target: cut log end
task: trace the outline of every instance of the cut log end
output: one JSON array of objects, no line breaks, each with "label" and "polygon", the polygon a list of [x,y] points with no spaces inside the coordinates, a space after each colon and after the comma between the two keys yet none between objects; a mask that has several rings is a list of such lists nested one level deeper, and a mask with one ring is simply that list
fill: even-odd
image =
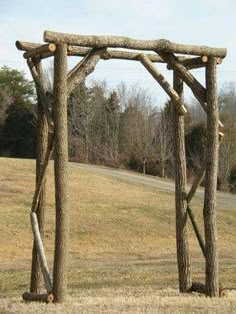
[{"label": "cut log end", "polygon": [[48,46],[48,50],[51,52],[55,52],[56,50],[56,45],[54,43],[50,43]]},{"label": "cut log end", "polygon": [[36,302],[53,303],[54,301],[54,296],[52,292],[41,294],[28,292],[24,292],[22,296],[23,300],[27,302]]},{"label": "cut log end", "polygon": [[224,288],[220,288],[219,295],[221,297],[227,297],[228,295],[228,291]]},{"label": "cut log end", "polygon": [[21,43],[18,39],[15,43],[16,48],[19,50],[23,49],[22,48]]},{"label": "cut log end", "polygon": [[222,58],[221,57],[217,57],[217,64],[221,64],[222,62]]},{"label": "cut log end", "polygon": [[208,56],[205,55],[201,57],[202,62],[205,63],[208,61]]}]

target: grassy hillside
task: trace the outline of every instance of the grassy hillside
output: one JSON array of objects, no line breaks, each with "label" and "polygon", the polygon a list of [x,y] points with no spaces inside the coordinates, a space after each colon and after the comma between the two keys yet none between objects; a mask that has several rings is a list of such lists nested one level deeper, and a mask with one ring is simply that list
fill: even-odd
[{"label": "grassy hillside", "polygon": [[[175,228],[174,195],[169,192],[164,192],[154,187],[142,185],[103,175],[70,165],[70,208],[71,212],[70,241],[70,263],[69,284],[70,294],[84,295],[86,290],[89,294],[101,295],[101,291],[123,291],[127,297],[130,291],[150,290],[152,294],[157,289],[170,287],[174,289],[178,288],[175,250]],[[0,296],[5,297],[17,297],[27,290],[29,284],[32,242],[29,215],[34,188],[35,172],[35,161],[0,158],[0,224],[1,228],[0,247]],[[218,208],[219,243],[220,247],[220,276],[226,287],[236,288],[236,207]],[[54,205],[53,168],[51,163],[48,175],[47,210],[44,243],[51,270],[52,266],[54,232]],[[190,225],[193,276],[194,280],[204,280],[204,261]],[[202,228],[201,206],[200,201],[195,201],[194,208]]]}]

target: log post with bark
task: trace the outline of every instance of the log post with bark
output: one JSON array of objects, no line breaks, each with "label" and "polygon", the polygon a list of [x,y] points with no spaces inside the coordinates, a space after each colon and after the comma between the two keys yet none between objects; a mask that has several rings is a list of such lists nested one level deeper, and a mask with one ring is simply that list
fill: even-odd
[{"label": "log post with bark", "polygon": [[[174,130],[173,134],[174,142],[175,171],[175,193],[176,215],[176,237],[177,253],[177,257],[179,276],[179,288],[180,292],[188,292],[191,286],[191,264],[189,248],[188,232],[187,217],[187,213],[185,204],[186,184],[186,161],[185,152],[184,129],[184,116],[179,115],[179,114],[175,107],[173,107],[173,126]],[[174,75],[173,83],[174,89],[178,94],[183,103],[183,82],[176,71]]]},{"label": "log post with bark", "polygon": [[54,158],[55,184],[56,221],[55,240],[54,262],[53,275],[53,282],[54,302],[62,302],[66,299],[67,289],[68,263],[69,229],[69,217],[68,194],[68,142],[67,119],[67,44],[57,44],[54,62],[54,97],[55,105],[53,110],[55,135]]},{"label": "log post with bark", "polygon": [[207,132],[206,155],[206,163],[205,186],[204,207],[203,211],[206,249],[206,263],[205,267],[206,279],[206,295],[213,297],[214,296],[219,296],[219,286],[218,263],[218,247],[216,217],[216,199],[217,179],[218,161],[219,139],[219,113],[217,93],[216,72],[217,58],[210,56],[206,68],[206,80],[207,102],[208,111],[207,114]]}]

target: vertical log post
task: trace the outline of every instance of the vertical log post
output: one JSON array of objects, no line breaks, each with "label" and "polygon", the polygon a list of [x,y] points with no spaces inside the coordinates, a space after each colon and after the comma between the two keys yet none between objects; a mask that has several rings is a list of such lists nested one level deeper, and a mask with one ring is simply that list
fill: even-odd
[{"label": "vertical log post", "polygon": [[215,205],[217,182],[218,159],[219,141],[218,129],[219,121],[219,116],[217,92],[216,73],[217,58],[210,57],[206,67],[206,79],[207,101],[207,134],[206,157],[205,193],[203,214],[204,218],[205,239],[206,251],[206,263],[205,267],[206,277],[206,295],[213,297],[214,296],[219,296],[218,260],[216,214]]},{"label": "vertical log post", "polygon": [[[174,146],[175,168],[175,192],[176,214],[176,233],[177,251],[177,255],[179,278],[179,289],[181,293],[188,292],[192,284],[191,279],[191,263],[190,258],[188,238],[187,217],[187,212],[185,206],[185,198],[186,190],[185,192],[186,180],[186,163],[185,152],[184,129],[184,116],[180,116],[176,109],[173,105],[173,126],[174,130],[173,135]],[[178,74],[174,70],[174,74],[173,85],[175,90],[179,95],[183,102],[183,81],[179,78]]]},{"label": "vertical log post", "polygon": [[66,299],[67,286],[68,264],[69,225],[68,188],[68,145],[67,122],[67,44],[58,44],[55,54],[54,65],[54,98],[55,102],[54,111],[55,139],[54,154],[55,187],[56,217],[55,244],[54,259],[53,282],[53,290],[55,298],[54,302],[62,302]]},{"label": "vertical log post", "polygon": [[[36,185],[39,178],[39,175],[41,171],[41,168],[44,162],[47,149],[48,129],[47,122],[42,103],[41,98],[37,90],[37,98],[38,104],[37,111],[37,145],[36,168]],[[41,272],[39,260],[36,246],[34,241],[32,253],[31,275],[30,288],[30,292],[36,293],[40,293],[41,277]],[[38,204],[36,212],[38,221],[39,229],[41,236],[43,237],[44,214],[45,212],[46,187],[46,179],[44,181],[39,198]],[[43,85],[44,82],[42,66],[40,59],[34,59],[35,66],[39,76],[39,78]]]}]

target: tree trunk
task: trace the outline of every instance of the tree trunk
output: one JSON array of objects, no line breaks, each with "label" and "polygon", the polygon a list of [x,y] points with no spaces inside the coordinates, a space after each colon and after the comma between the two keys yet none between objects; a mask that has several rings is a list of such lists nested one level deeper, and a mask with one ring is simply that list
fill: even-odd
[{"label": "tree trunk", "polygon": [[[45,159],[45,156],[47,149],[48,130],[47,121],[44,111],[40,96],[37,91],[38,107],[37,142],[36,170],[36,183],[38,180],[40,172]],[[41,286],[41,277],[42,279],[39,260],[36,248],[35,241],[33,245],[32,256],[31,273],[30,292],[39,293]],[[39,230],[42,238],[43,238],[44,212],[45,213],[46,189],[46,179],[43,184],[39,198],[38,204],[36,212],[39,226]],[[43,82],[43,74],[41,62],[35,59],[35,64],[39,75],[39,79]]]},{"label": "tree trunk", "polygon": [[161,177],[164,178],[165,178],[165,174],[166,176],[165,171],[165,162],[163,159],[161,162]]},{"label": "tree trunk", "polygon": [[55,247],[54,256],[53,285],[53,291],[55,299],[55,302],[62,302],[66,299],[67,287],[68,263],[69,226],[68,187],[68,149],[67,114],[67,46],[64,44],[58,44],[55,54],[54,65],[54,94],[55,104],[54,109],[55,131],[54,165],[55,177],[55,191],[56,213]]},{"label": "tree trunk", "polygon": [[204,207],[203,211],[205,234],[206,256],[206,264],[205,268],[206,276],[206,295],[213,297],[214,296],[219,296],[218,260],[217,235],[216,216],[215,205],[217,182],[218,159],[219,141],[218,129],[219,123],[219,115],[217,94],[216,73],[216,58],[210,57],[206,67],[206,78],[207,100],[208,107],[207,126],[206,162],[205,188]]},{"label": "tree trunk", "polygon": [[[185,196],[186,174],[185,144],[184,139],[184,116],[180,116],[177,111],[173,105],[173,118],[174,132],[173,137],[175,148],[175,191],[176,213],[176,231],[177,251],[177,255],[179,278],[179,288],[180,292],[188,292],[191,286],[191,265],[189,248],[188,237],[187,217],[187,213],[184,202]],[[178,76],[176,72],[174,72],[174,87],[176,91],[180,96],[183,101],[183,82]]]},{"label": "tree trunk", "polygon": [[147,160],[145,160],[147,159],[143,160],[143,173],[145,176],[146,172],[146,164]]}]

